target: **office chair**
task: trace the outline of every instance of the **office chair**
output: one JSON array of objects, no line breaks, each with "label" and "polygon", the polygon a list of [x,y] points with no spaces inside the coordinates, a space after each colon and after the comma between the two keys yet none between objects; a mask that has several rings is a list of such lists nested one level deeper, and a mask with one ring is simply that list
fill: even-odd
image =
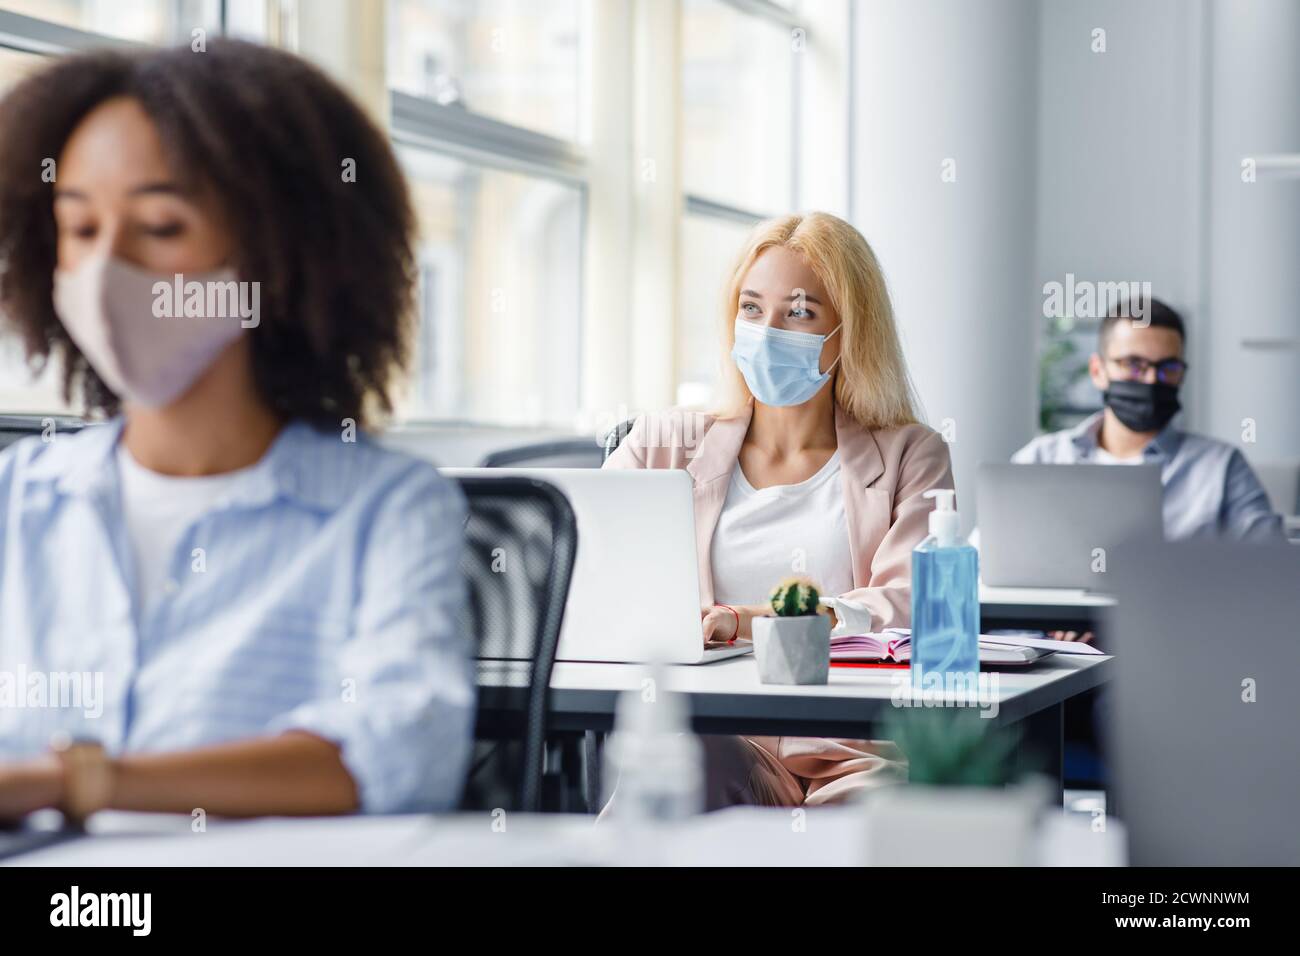
[{"label": "office chair", "polygon": [[505,476],[498,478],[468,477],[457,479],[469,505],[462,564],[469,590],[462,625],[476,638],[478,659],[530,661],[522,728],[489,742],[476,733],[475,756],[463,804],[466,808],[506,807],[530,813],[541,809],[547,726],[548,691],[577,547],[576,516],[565,496],[550,483],[531,478]]},{"label": "office chair", "polygon": [[615,426],[606,436],[604,443],[604,460],[608,460],[634,426],[636,419],[628,419]]},{"label": "office chair", "polygon": [[55,434],[70,434],[81,430],[86,424],[79,419],[65,416],[39,415],[0,415],[0,451],[19,440],[30,435],[43,435],[46,430],[45,422],[49,420],[53,422]]},{"label": "office chair", "polygon": [[574,438],[548,441],[505,449],[490,453],[482,459],[481,467],[495,468],[528,466],[533,467],[566,467],[599,468],[604,460],[601,447],[589,438]]}]

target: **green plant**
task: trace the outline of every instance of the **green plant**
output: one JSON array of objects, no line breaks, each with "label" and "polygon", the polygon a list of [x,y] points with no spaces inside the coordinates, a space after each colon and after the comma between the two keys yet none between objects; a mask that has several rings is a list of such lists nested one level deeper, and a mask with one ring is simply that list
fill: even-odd
[{"label": "green plant", "polygon": [[1075,325],[1074,320],[1048,318],[1044,333],[1039,360],[1039,426],[1042,431],[1054,431],[1069,425],[1070,394],[1076,384],[1086,376],[1088,368],[1088,357],[1074,341]]},{"label": "green plant", "polygon": [[905,710],[891,721],[886,732],[902,751],[909,764],[910,783],[938,786],[969,786],[1000,787],[1013,782],[1017,776],[1012,759],[1019,743],[1019,732],[1011,728],[991,729],[975,710],[936,707]]},{"label": "green plant", "polygon": [[791,577],[782,581],[773,588],[769,600],[776,615],[782,617],[808,616],[820,613],[819,608],[820,596],[818,586],[806,578]]}]

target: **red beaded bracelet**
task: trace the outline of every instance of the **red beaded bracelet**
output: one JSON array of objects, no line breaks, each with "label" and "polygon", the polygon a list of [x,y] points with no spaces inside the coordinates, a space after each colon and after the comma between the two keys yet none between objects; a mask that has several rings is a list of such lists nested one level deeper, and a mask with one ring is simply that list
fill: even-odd
[{"label": "red beaded bracelet", "polygon": [[736,628],[734,636],[728,640],[727,644],[733,644],[739,635],[740,625],[740,615],[736,608],[723,604],[715,604],[714,607],[721,607],[731,611],[736,618]]}]

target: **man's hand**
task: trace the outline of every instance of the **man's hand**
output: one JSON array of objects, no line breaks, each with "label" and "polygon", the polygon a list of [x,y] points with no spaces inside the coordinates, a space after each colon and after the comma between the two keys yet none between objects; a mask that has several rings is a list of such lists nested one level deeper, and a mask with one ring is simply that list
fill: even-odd
[{"label": "man's hand", "polygon": [[38,758],[0,765],[0,822],[17,822],[33,811],[57,806],[61,801],[62,781],[62,769],[58,760],[51,755]]},{"label": "man's hand", "polygon": [[1063,641],[1076,641],[1081,643],[1090,644],[1095,638],[1094,632],[1090,631],[1079,632],[1071,630],[1069,631],[1056,630],[1048,632],[1048,635],[1051,639]]}]

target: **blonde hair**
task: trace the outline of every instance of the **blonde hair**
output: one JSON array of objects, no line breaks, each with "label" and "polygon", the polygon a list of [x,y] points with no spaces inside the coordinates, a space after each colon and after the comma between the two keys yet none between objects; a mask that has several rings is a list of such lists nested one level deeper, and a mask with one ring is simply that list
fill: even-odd
[{"label": "blonde hair", "polygon": [[843,325],[839,334],[842,355],[834,379],[835,399],[848,414],[866,428],[893,427],[917,422],[915,393],[906,366],[884,277],[873,251],[861,234],[846,221],[822,211],[774,218],[758,224],[751,233],[734,266],[725,290],[722,319],[722,396],[715,413],[720,417],[736,417],[753,396],[731,354],[741,286],[751,266],[766,249],[779,246],[799,253],[822,282]]}]

